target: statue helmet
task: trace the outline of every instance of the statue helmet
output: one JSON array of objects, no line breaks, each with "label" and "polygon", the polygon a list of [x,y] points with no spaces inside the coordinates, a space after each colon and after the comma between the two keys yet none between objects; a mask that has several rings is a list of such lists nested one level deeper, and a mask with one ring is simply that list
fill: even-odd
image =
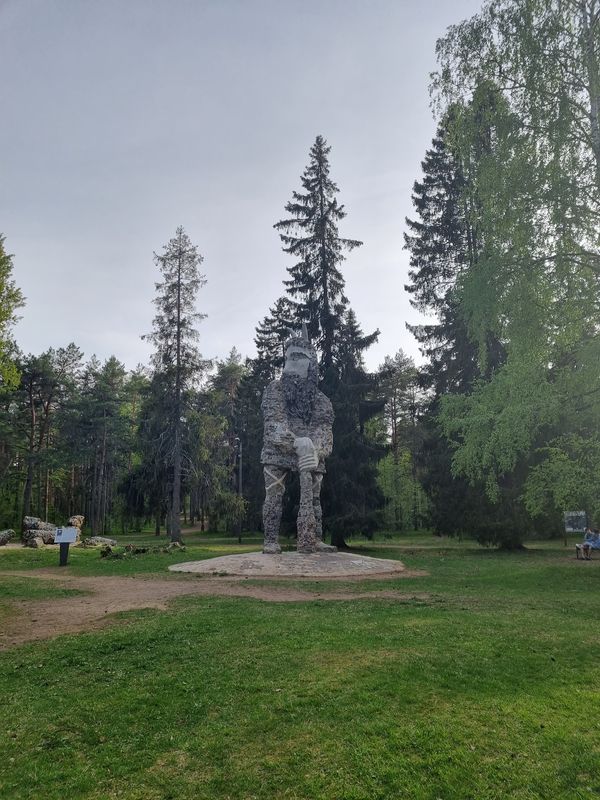
[{"label": "statue helmet", "polygon": [[317,361],[317,353],[309,338],[306,324],[303,320],[300,331],[289,330],[290,335],[285,342],[284,347],[286,355],[291,347],[301,349],[307,353],[312,361]]}]

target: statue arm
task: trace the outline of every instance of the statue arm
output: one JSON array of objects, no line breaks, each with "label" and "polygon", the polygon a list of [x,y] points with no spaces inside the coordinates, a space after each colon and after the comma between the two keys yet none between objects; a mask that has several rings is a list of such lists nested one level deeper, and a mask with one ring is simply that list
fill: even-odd
[{"label": "statue arm", "polygon": [[274,384],[269,384],[264,391],[261,408],[263,414],[264,430],[264,442],[275,448],[293,452],[294,444],[294,435],[288,428],[285,418],[285,412],[283,407],[281,398],[278,393]]},{"label": "statue arm", "polygon": [[295,435],[289,430],[285,424],[272,420],[265,419],[264,430],[264,441],[269,443],[273,448],[293,451]]},{"label": "statue arm", "polygon": [[313,438],[313,440],[315,447],[320,459],[323,459],[327,457],[331,454],[333,447],[333,437],[331,428],[321,428]]},{"label": "statue arm", "polygon": [[333,419],[333,409],[331,403],[327,398],[323,398],[323,405],[321,413],[321,420],[312,437],[316,449],[320,459],[324,459],[330,455],[333,449],[333,435],[332,431]]}]

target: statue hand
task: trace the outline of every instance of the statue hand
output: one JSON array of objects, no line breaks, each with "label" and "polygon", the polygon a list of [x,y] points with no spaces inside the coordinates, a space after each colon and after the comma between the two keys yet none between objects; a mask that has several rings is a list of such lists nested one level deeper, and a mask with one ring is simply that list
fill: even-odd
[{"label": "statue hand", "polygon": [[294,441],[294,447],[298,456],[298,462],[300,471],[312,471],[316,469],[319,461],[315,446],[309,437],[296,437]]}]

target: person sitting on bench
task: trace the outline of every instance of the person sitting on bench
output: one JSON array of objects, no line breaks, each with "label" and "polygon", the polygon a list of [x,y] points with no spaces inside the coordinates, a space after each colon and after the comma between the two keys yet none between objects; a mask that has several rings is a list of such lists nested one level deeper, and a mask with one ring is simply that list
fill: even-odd
[{"label": "person sitting on bench", "polygon": [[594,549],[600,549],[600,533],[597,528],[593,530],[589,527],[585,529],[584,541],[580,544],[576,544],[576,557],[579,558],[581,553],[584,560],[591,560],[591,551]]}]

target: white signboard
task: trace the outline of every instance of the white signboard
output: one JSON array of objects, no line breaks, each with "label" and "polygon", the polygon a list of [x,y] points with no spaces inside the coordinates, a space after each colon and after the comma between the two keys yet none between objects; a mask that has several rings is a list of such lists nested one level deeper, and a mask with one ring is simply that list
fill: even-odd
[{"label": "white signboard", "polygon": [[566,512],[564,516],[565,520],[565,533],[583,532],[587,525],[587,516],[585,511],[575,511],[571,512]]},{"label": "white signboard", "polygon": [[73,527],[58,527],[55,532],[55,544],[70,543],[75,543],[77,540],[77,528]]}]

